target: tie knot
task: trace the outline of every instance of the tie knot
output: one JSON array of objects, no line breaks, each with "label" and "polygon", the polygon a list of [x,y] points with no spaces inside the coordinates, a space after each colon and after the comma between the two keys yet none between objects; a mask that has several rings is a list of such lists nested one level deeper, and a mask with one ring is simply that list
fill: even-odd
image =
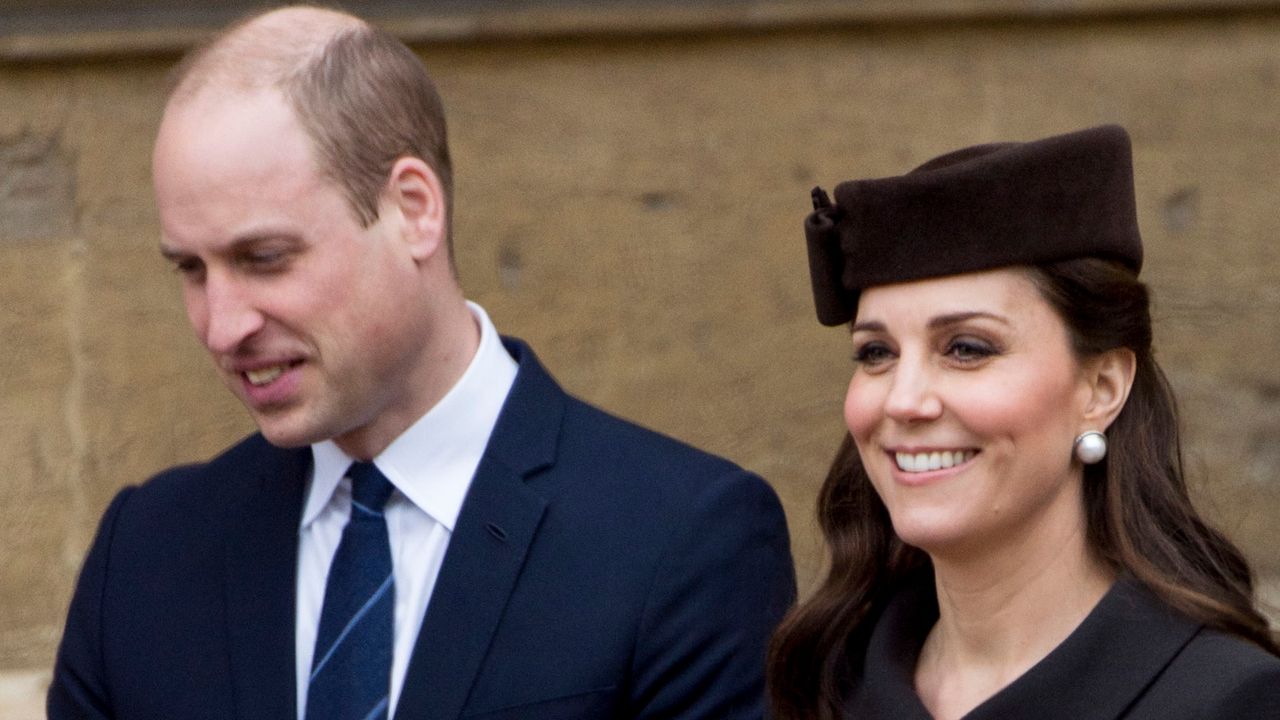
[{"label": "tie knot", "polygon": [[394,488],[390,481],[379,471],[373,463],[363,462],[353,462],[347,473],[352,480],[352,497],[354,502],[378,513],[382,511]]}]

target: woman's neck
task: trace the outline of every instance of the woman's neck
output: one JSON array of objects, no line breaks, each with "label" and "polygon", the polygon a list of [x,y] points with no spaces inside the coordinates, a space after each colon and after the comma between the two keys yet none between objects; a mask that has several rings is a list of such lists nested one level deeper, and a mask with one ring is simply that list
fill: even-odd
[{"label": "woman's neck", "polygon": [[1080,524],[1068,525],[1064,533],[1047,534],[1035,527],[1021,541],[1007,542],[988,552],[933,556],[940,619],[930,633],[921,652],[916,671],[916,686],[922,700],[937,720],[958,719],[1034,666],[1076,629],[1110,587],[1115,575],[1088,551],[1082,519]]}]

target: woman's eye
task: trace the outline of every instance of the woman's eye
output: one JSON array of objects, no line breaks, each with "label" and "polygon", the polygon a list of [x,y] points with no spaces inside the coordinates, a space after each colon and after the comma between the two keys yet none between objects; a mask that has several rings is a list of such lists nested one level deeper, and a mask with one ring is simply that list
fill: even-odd
[{"label": "woman's eye", "polygon": [[874,366],[892,359],[894,355],[889,348],[882,343],[876,342],[870,342],[856,348],[853,357],[854,362],[859,365]]},{"label": "woman's eye", "polygon": [[971,338],[956,338],[951,341],[946,350],[946,355],[963,363],[977,362],[997,354],[997,350],[990,343]]}]

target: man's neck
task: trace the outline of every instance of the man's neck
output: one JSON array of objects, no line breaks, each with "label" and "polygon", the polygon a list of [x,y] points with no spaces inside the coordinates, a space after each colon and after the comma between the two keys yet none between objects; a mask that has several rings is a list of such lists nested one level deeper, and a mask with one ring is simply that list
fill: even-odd
[{"label": "man's neck", "polygon": [[[406,377],[404,394],[387,402],[381,415],[367,423],[333,438],[335,444],[352,458],[368,461],[377,456],[408,428],[432,409],[459,381],[474,358],[479,347],[481,334],[478,320],[471,312],[462,296],[458,296],[435,313],[421,350]],[[383,388],[379,391],[394,393],[392,389]]]}]

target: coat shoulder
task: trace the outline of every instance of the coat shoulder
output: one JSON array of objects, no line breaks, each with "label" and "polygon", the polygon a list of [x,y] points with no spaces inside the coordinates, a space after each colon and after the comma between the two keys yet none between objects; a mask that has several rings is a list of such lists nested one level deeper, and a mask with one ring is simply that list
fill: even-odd
[{"label": "coat shoulder", "polygon": [[272,446],[257,432],[242,439],[216,456],[206,461],[173,466],[157,473],[144,482],[136,495],[159,500],[190,498],[193,494],[203,500],[211,499],[210,494],[236,496],[245,483],[255,481],[265,473],[298,473],[307,469],[310,455],[306,448],[289,450]]},{"label": "coat shoulder", "polygon": [[1271,718],[1280,720],[1280,658],[1243,639],[1202,627],[1174,658],[1135,710],[1133,718],[1223,718]]},{"label": "coat shoulder", "polygon": [[265,488],[271,494],[298,495],[305,482],[311,456],[307,449],[287,450],[272,446],[257,433],[243,439],[208,461],[176,466],[162,470],[130,491],[127,502],[120,509],[119,526],[124,532],[133,529],[152,535],[160,529],[180,535],[202,534],[211,532],[234,517],[249,497],[258,497]]},{"label": "coat shoulder", "polygon": [[764,479],[734,462],[657,431],[645,427],[578,400],[570,399],[566,410],[564,427],[560,440],[562,468],[572,468],[581,481],[594,487],[596,491],[650,501],[666,507],[686,507],[697,498],[725,494],[754,496],[771,506],[777,504],[776,494]]}]

